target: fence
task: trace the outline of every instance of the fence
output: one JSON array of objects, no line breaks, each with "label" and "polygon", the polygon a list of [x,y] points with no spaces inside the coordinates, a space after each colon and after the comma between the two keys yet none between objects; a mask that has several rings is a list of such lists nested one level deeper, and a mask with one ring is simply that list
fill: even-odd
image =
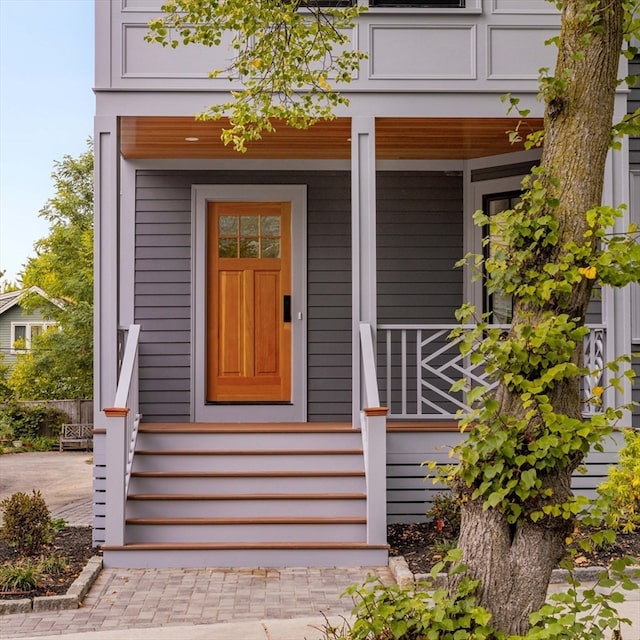
[{"label": "fence", "polygon": [[67,415],[69,423],[74,423],[93,424],[93,400],[43,400],[41,401],[19,401],[18,404],[29,407],[42,406],[59,411]]}]

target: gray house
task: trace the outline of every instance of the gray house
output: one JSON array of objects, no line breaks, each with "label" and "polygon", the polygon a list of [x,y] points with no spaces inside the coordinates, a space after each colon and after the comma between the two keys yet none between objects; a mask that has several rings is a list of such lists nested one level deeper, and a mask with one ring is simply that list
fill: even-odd
[{"label": "gray house", "polygon": [[[560,17],[546,0],[466,0],[399,3],[376,0],[358,22],[350,41],[369,56],[348,88],[350,107],[306,132],[282,126],[240,156],[220,142],[221,123],[195,121],[194,114],[228,97],[229,78],[208,79],[208,70],[225,66],[226,47],[164,49],[143,42],[148,22],[158,16],[160,0],[96,1],[96,243],[95,536],[108,566],[250,566],[376,564],[387,562],[386,523],[422,519],[430,500],[422,460],[447,460],[448,447],[459,439],[454,416],[466,407],[465,394],[450,392],[451,383],[465,373],[481,383],[484,371],[472,367],[447,340],[457,307],[467,300],[492,313],[494,323],[509,323],[508,301],[490,299],[467,270],[453,267],[464,253],[481,251],[482,233],[471,221],[474,210],[500,211],[517,199],[522,179],[540,155],[509,143],[506,134],[517,122],[506,116],[500,95],[514,92],[531,111],[529,127],[541,126],[542,106],[536,101],[538,68],[553,65],[555,50],[542,44],[557,32]],[[592,305],[586,359],[593,364],[629,351],[640,322],[636,300],[633,335],[630,289],[605,291]],[[606,202],[629,201],[633,175],[633,215],[638,215],[640,152],[636,147],[632,175],[627,144],[610,156],[606,180]],[[576,479],[576,489],[591,491],[615,456],[615,445],[610,452],[589,458],[589,475]],[[631,399],[632,388],[606,390],[605,402],[618,405]],[[616,98],[616,116],[626,114],[629,95],[622,86]],[[585,392],[607,380],[585,379]]]},{"label": "gray house", "polygon": [[28,311],[22,307],[26,296],[37,295],[45,299],[52,305],[61,307],[61,303],[48,296],[43,290],[36,286],[26,289],[18,290],[0,294],[0,352],[3,356],[6,364],[13,365],[20,354],[28,352],[31,348],[33,338],[43,332],[55,327],[57,323],[46,317],[39,311]]}]

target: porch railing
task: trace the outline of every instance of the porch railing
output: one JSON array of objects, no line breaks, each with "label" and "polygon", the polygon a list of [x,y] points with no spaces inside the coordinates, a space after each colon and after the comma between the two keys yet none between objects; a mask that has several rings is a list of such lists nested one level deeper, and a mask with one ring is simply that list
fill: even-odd
[{"label": "porch railing", "polygon": [[116,392],[112,408],[104,408],[104,413],[109,419],[106,432],[107,504],[105,528],[105,544],[119,546],[124,544],[125,505],[139,422],[137,398],[137,358],[140,327],[134,324],[129,326],[119,348],[118,368],[119,372]]},{"label": "porch railing", "polygon": [[361,421],[367,495],[367,543],[372,544],[386,544],[386,527],[387,518],[386,495],[386,435],[387,407],[380,407],[372,326],[363,322],[360,327],[364,398]]},{"label": "porch railing", "polygon": [[[454,419],[458,410],[469,411],[465,391],[451,392],[451,384],[464,377],[474,386],[485,385],[492,390],[498,384],[488,376],[482,363],[472,364],[468,356],[461,355],[459,348],[462,337],[449,339],[450,332],[461,325],[452,324],[430,325],[420,325],[380,324],[378,328],[378,378],[381,382],[381,400],[389,409],[389,419]],[[592,324],[584,343],[585,367],[594,372],[582,380],[583,410],[584,415],[592,415],[603,409],[593,403],[587,402],[595,386],[604,386],[605,339],[606,335],[605,324]],[[506,331],[510,327],[492,324],[492,328],[502,328]],[[474,325],[462,325],[462,330],[471,330]]]}]

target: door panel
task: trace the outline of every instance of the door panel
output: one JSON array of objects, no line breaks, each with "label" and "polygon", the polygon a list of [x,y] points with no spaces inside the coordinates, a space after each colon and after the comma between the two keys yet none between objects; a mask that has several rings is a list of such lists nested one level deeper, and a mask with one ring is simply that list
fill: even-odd
[{"label": "door panel", "polygon": [[208,207],[207,364],[207,402],[291,402],[291,326],[283,316],[283,298],[291,293],[290,203],[234,202],[230,203],[209,203]]}]

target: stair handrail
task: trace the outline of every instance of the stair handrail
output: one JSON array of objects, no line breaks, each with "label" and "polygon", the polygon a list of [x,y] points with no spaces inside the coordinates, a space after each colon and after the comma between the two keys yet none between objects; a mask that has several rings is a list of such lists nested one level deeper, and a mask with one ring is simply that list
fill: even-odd
[{"label": "stair handrail", "polygon": [[140,325],[132,324],[127,329],[126,342],[122,356],[113,406],[103,409],[106,417],[111,419],[107,427],[106,438],[107,493],[105,519],[105,544],[120,546],[124,543],[125,506],[130,474],[133,462],[139,417],[136,411],[131,411],[132,405],[137,409],[137,393],[132,393],[132,386],[137,387],[137,376],[133,376],[136,369],[140,329]]},{"label": "stair handrail", "polygon": [[386,426],[388,408],[380,406],[373,341],[373,329],[369,323],[360,323],[361,358],[363,366],[364,400],[361,420],[367,496],[367,543],[372,544],[387,544],[386,468]]},{"label": "stair handrail", "polygon": [[378,384],[376,372],[375,358],[375,354],[373,346],[373,331],[370,323],[360,323],[360,335],[364,378],[365,400],[366,407],[380,407]]}]

